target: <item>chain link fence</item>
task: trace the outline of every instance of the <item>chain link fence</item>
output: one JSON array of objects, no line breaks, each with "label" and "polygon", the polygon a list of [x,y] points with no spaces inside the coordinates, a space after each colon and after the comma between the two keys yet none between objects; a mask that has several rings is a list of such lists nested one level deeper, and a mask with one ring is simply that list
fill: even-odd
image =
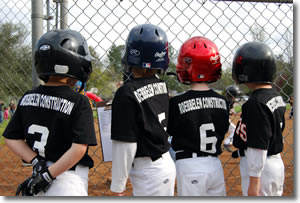
[{"label": "chain link fence", "polygon": [[[289,0],[256,1],[200,0],[143,0],[139,1],[129,0],[100,1],[84,0],[43,0],[43,33],[53,29],[66,27],[78,31],[87,39],[92,55],[97,59],[94,63],[94,70],[90,80],[87,84],[86,89],[97,88],[97,95],[103,99],[110,100],[118,88],[118,84],[122,79],[121,53],[127,36],[131,28],[138,24],[151,23],[157,25],[166,31],[170,45],[170,62],[169,72],[175,72],[177,54],[182,43],[193,36],[204,36],[215,42],[220,52],[223,72],[222,77],[218,82],[211,84],[211,87],[223,94],[226,87],[234,83],[231,76],[231,63],[236,49],[245,42],[256,40],[261,41],[270,46],[277,58],[277,73],[274,86],[284,98],[287,104],[286,127],[284,133],[284,150],[282,154],[285,165],[285,175],[284,196],[294,196],[294,164],[293,119],[289,115],[291,108],[289,102],[293,92],[293,2]],[[33,84],[32,63],[32,31],[31,24],[32,0],[1,0],[0,6],[0,100],[7,108],[12,100],[16,104],[24,92],[32,88]],[[10,118],[0,123],[0,195],[7,196],[14,195],[16,188],[31,172],[31,167],[26,166],[8,150],[3,141],[2,133]],[[107,196],[111,195],[109,188],[111,171],[111,163],[102,161],[102,154],[97,117],[95,111],[95,126],[99,142],[98,146],[91,148],[90,153],[95,161],[95,167],[90,170],[89,195],[94,196]],[[226,186],[228,196],[242,196],[240,184],[239,159],[231,159],[231,153],[224,151],[220,157],[223,163]],[[179,83],[175,77],[163,76],[163,79],[167,81],[171,94],[175,95],[184,91],[189,87]],[[237,114],[231,117],[233,122],[238,122],[240,107],[247,98],[249,91],[246,87],[241,87],[245,95],[239,99],[239,104],[235,108]],[[131,195],[131,186],[129,181],[126,194]]]}]

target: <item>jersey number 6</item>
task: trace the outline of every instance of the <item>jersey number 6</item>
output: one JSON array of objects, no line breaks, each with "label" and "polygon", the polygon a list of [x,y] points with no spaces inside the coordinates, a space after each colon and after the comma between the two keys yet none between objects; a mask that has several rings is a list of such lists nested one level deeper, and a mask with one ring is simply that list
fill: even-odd
[{"label": "jersey number 6", "polygon": [[[200,151],[206,152],[209,153],[216,153],[216,148],[217,138],[215,136],[209,137],[207,137],[207,131],[209,131],[209,130],[213,132],[215,131],[215,127],[214,127],[213,123],[208,123],[206,124],[202,124],[199,129],[200,133]],[[207,144],[211,144],[211,148],[209,151],[207,148]]]}]

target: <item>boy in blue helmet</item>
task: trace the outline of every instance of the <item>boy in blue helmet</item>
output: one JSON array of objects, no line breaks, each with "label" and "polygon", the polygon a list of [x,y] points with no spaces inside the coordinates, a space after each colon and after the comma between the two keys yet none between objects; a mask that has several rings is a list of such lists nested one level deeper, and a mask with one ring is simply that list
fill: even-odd
[{"label": "boy in blue helmet", "polygon": [[156,26],[149,24],[143,24],[135,27],[130,31],[122,58],[122,62],[125,66],[127,70],[133,72],[133,78],[118,89],[113,100],[112,107],[112,127],[111,131],[112,147],[112,183],[110,189],[118,195],[123,195],[126,188],[126,183],[129,175],[133,188],[133,196],[173,196],[175,183],[176,171],[174,163],[169,153],[170,145],[168,141],[168,134],[166,130],[168,119],[169,100],[167,87],[166,83],[159,79],[156,74],[167,69],[169,64],[167,36],[163,30]]}]

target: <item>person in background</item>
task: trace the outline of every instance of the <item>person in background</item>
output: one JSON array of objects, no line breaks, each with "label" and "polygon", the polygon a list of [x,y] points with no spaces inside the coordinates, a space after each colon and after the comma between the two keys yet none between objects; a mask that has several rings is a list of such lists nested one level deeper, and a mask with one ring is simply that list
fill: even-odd
[{"label": "person in background", "polygon": [[289,115],[290,120],[293,116],[293,96],[290,96],[289,101],[289,102],[291,106],[290,112]]},{"label": "person in background", "polygon": [[3,114],[4,102],[0,100],[0,123],[3,123]]},{"label": "person in background", "polygon": [[13,116],[16,109],[16,104],[14,100],[11,100],[10,105],[9,103],[10,116],[12,117]]},{"label": "person in background", "polygon": [[7,120],[8,120],[9,116],[9,111],[7,106],[5,106],[4,109],[4,119]]},{"label": "person in background", "polygon": [[[234,107],[234,106],[236,103],[236,98],[241,95],[241,91],[237,85],[231,85],[227,87],[226,90],[225,96],[229,104],[230,114],[230,116],[232,116],[236,114]],[[224,149],[229,152],[233,152],[233,150],[232,145],[234,132],[236,127],[234,123],[230,121],[230,123],[228,133],[229,133],[228,137],[224,140],[223,145]]]}]

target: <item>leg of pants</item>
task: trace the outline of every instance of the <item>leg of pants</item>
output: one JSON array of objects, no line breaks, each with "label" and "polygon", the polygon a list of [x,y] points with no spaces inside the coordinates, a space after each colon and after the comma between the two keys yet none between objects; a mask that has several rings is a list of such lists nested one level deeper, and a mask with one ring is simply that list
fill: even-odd
[{"label": "leg of pants", "polygon": [[41,192],[36,195],[39,196],[88,196],[88,176],[89,168],[84,166],[78,165],[75,170],[76,171],[70,170],[69,170],[63,173],[56,177],[56,178],[52,183],[50,187],[47,192]]},{"label": "leg of pants", "polygon": [[[282,160],[280,154],[276,154],[278,155],[268,156],[262,173],[262,174],[260,178],[260,185],[261,183],[260,190],[260,196],[281,196],[283,192],[284,176],[284,165]],[[247,158],[245,157],[241,157],[240,162],[240,170],[241,174],[243,195],[248,196],[249,177],[248,172]]]},{"label": "leg of pants", "polygon": [[174,162],[170,156],[170,152],[166,152],[162,157],[154,162],[148,157],[135,158],[133,167],[131,169],[129,177],[131,181],[133,188],[133,196],[174,196],[174,191],[176,174],[176,170]]},{"label": "leg of pants", "polygon": [[224,179],[224,174],[221,162],[217,157],[199,157],[197,158],[193,158],[181,159],[176,161],[177,181],[177,191],[179,196],[226,196],[226,191]]}]

